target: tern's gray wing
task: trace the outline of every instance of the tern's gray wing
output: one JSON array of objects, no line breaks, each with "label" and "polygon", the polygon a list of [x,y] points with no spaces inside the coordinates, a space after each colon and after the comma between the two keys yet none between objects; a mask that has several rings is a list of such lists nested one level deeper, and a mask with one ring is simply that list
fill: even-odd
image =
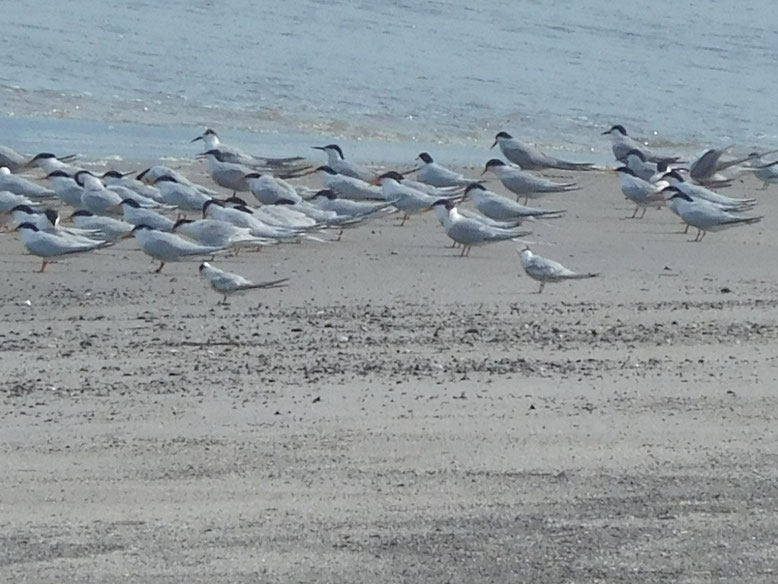
[{"label": "tern's gray wing", "polygon": [[575,277],[579,275],[553,260],[534,255],[528,260],[524,262],[524,268],[528,275],[537,280],[542,281],[550,281]]}]

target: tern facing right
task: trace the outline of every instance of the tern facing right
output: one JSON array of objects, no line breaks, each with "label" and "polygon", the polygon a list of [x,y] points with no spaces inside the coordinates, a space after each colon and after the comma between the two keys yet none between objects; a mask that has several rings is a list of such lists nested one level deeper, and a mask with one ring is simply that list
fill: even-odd
[{"label": "tern facing right", "polygon": [[585,279],[597,277],[599,273],[580,273],[574,272],[556,261],[533,254],[530,249],[527,247],[519,251],[520,258],[522,266],[527,275],[540,283],[538,294],[542,293],[546,283],[552,283],[575,279]]},{"label": "tern facing right", "polygon": [[284,287],[289,279],[286,278],[258,283],[254,283],[240,275],[222,270],[211,265],[207,262],[203,262],[199,268],[199,272],[209,283],[213,289],[224,297],[218,304],[226,304],[229,296],[236,294],[258,289],[268,289]]},{"label": "tern facing right", "polygon": [[594,165],[590,163],[573,163],[549,156],[529,145],[521,142],[506,132],[502,131],[496,135],[495,140],[490,149],[498,146],[506,159],[526,170],[535,170],[552,169],[585,171],[594,169]]}]

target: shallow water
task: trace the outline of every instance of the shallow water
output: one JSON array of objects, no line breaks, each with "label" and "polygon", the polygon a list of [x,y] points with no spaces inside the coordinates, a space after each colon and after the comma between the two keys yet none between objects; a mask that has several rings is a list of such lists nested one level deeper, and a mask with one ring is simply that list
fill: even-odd
[{"label": "shallow water", "polygon": [[[206,125],[267,135],[321,137],[386,143],[414,141],[480,147],[501,128],[539,143],[597,157],[608,148],[597,132],[617,121],[656,144],[688,150],[733,141],[746,146],[778,146],[778,132],[774,120],[774,57],[778,52],[778,18],[769,0],[734,3],[719,0],[703,3],[662,0],[640,7],[597,0],[581,3],[500,0],[482,4],[456,0],[432,2],[365,0],[357,2],[306,1],[285,3],[253,2],[248,0],[135,2],[77,0],[57,3],[22,0],[0,20],[0,45],[6,57],[0,76],[3,113],[20,119],[64,118],[108,123],[130,135],[143,125],[180,128]],[[53,125],[67,142],[66,126]]]}]

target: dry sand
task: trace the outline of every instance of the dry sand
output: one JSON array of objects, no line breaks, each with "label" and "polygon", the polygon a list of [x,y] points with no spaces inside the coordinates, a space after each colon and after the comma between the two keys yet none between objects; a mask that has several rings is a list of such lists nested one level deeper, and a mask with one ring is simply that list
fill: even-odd
[{"label": "dry sand", "polygon": [[778,442],[775,438],[778,308],[776,192],[756,193],[750,179],[726,191],[731,195],[758,194],[762,224],[708,236],[702,244],[689,243],[671,212],[650,210],[643,221],[622,219],[632,213],[611,173],[577,175],[584,191],[547,197],[543,206],[569,209],[565,219],[535,225],[535,250],[578,270],[602,272],[602,278],[548,286],[543,296],[521,271],[514,243],[473,249],[471,257],[460,259],[430,213],[399,229],[390,218],[346,234],[340,243],[288,245],[215,263],[253,278],[291,277],[289,288],[236,298],[225,308],[197,276],[196,263],[169,264],[159,276],[134,242],[51,266],[43,275],[14,235],[2,235],[2,373],[0,582],[85,582],[197,583],[290,582],[552,582],[775,582],[778,577]]}]

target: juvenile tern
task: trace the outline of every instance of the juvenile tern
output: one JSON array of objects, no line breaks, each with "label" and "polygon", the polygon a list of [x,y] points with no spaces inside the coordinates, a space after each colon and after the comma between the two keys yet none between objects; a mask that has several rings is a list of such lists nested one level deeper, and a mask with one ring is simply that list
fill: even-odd
[{"label": "juvenile tern", "polygon": [[675,213],[688,225],[697,228],[698,232],[694,242],[702,241],[708,231],[715,232],[741,225],[748,225],[761,222],[762,216],[750,216],[746,217],[735,215],[723,210],[718,206],[707,201],[692,198],[674,186],[668,186],[664,190],[673,194],[669,199],[669,207]]},{"label": "juvenile tern", "polygon": [[624,161],[628,153],[633,150],[637,150],[641,152],[646,160],[656,163],[661,161],[676,162],[680,159],[677,157],[665,157],[659,156],[653,153],[643,144],[633,139],[628,135],[624,126],[618,124],[613,126],[608,130],[602,133],[602,135],[608,135],[612,142],[612,150],[615,158],[619,161]]},{"label": "juvenile tern", "polygon": [[762,190],[766,190],[770,184],[778,184],[778,161],[766,163],[762,160],[763,155],[759,155],[759,158],[754,160],[751,165],[754,177],[763,182]]},{"label": "juvenile tern", "polygon": [[26,222],[19,225],[16,229],[20,232],[24,247],[32,254],[42,258],[42,264],[39,271],[43,272],[48,264],[55,260],[51,258],[59,258],[84,253],[111,245],[111,242],[99,241],[87,242],[65,237],[61,235],[42,230],[32,223]]},{"label": "juvenile tern", "polygon": [[559,263],[553,260],[536,255],[527,247],[519,251],[518,249],[522,266],[527,275],[540,283],[538,294],[542,293],[546,283],[554,283],[566,280],[585,279],[596,277],[600,274],[594,273],[577,273],[570,270]]},{"label": "juvenile tern", "polygon": [[416,157],[421,160],[421,165],[416,175],[418,180],[429,185],[436,187],[465,187],[473,181],[465,177],[461,173],[457,173],[435,162],[429,153],[423,152]]},{"label": "juvenile tern", "polygon": [[199,272],[209,283],[213,290],[222,295],[223,299],[219,304],[226,304],[229,296],[236,294],[258,289],[267,289],[284,287],[288,281],[288,278],[281,279],[259,283],[254,283],[239,275],[222,270],[211,265],[207,262],[203,262],[199,268]]},{"label": "juvenile tern", "polygon": [[156,230],[147,225],[142,224],[135,227],[129,235],[133,235],[144,253],[161,262],[155,273],[159,273],[167,262],[183,261],[190,257],[197,256],[211,255],[225,251],[225,246],[204,246],[184,239],[175,234]]},{"label": "juvenile tern", "polygon": [[593,170],[595,166],[591,163],[573,163],[546,155],[528,144],[519,141],[505,131],[501,131],[496,136],[491,149],[498,145],[506,159],[526,170],[537,170],[552,169],[580,171]]},{"label": "juvenile tern", "polygon": [[643,218],[649,206],[660,206],[664,203],[665,198],[661,191],[667,183],[658,185],[639,178],[635,174],[630,168],[623,166],[616,169],[620,176],[622,193],[631,201],[635,203],[636,207],[631,218],[636,218],[638,212],[642,207],[642,213],[639,218]]},{"label": "juvenile tern", "polygon": [[489,171],[493,172],[498,177],[505,188],[517,195],[517,201],[524,196],[526,204],[530,198],[536,199],[540,198],[549,193],[566,192],[581,189],[574,182],[566,183],[556,183],[549,180],[515,168],[507,166],[503,161],[496,159],[491,159],[486,164],[482,175]]},{"label": "juvenile tern", "polygon": [[527,207],[501,195],[488,190],[482,185],[478,183],[471,183],[465,191],[466,196],[471,198],[477,210],[493,220],[507,222],[520,220],[532,217],[541,217],[558,218],[566,211],[562,210],[545,210]]},{"label": "juvenile tern", "polygon": [[491,227],[482,222],[475,219],[465,217],[459,213],[454,202],[450,200],[442,199],[433,203],[433,207],[444,207],[447,211],[447,218],[442,221],[445,232],[453,241],[462,245],[462,250],[460,257],[469,255],[472,246],[480,246],[501,241],[511,240],[528,235],[531,232]]},{"label": "juvenile tern", "polygon": [[364,181],[369,182],[375,178],[375,173],[369,169],[345,159],[342,149],[336,144],[331,144],[324,146],[315,146],[311,148],[324,151],[328,158],[327,165],[339,174],[359,179]]}]

